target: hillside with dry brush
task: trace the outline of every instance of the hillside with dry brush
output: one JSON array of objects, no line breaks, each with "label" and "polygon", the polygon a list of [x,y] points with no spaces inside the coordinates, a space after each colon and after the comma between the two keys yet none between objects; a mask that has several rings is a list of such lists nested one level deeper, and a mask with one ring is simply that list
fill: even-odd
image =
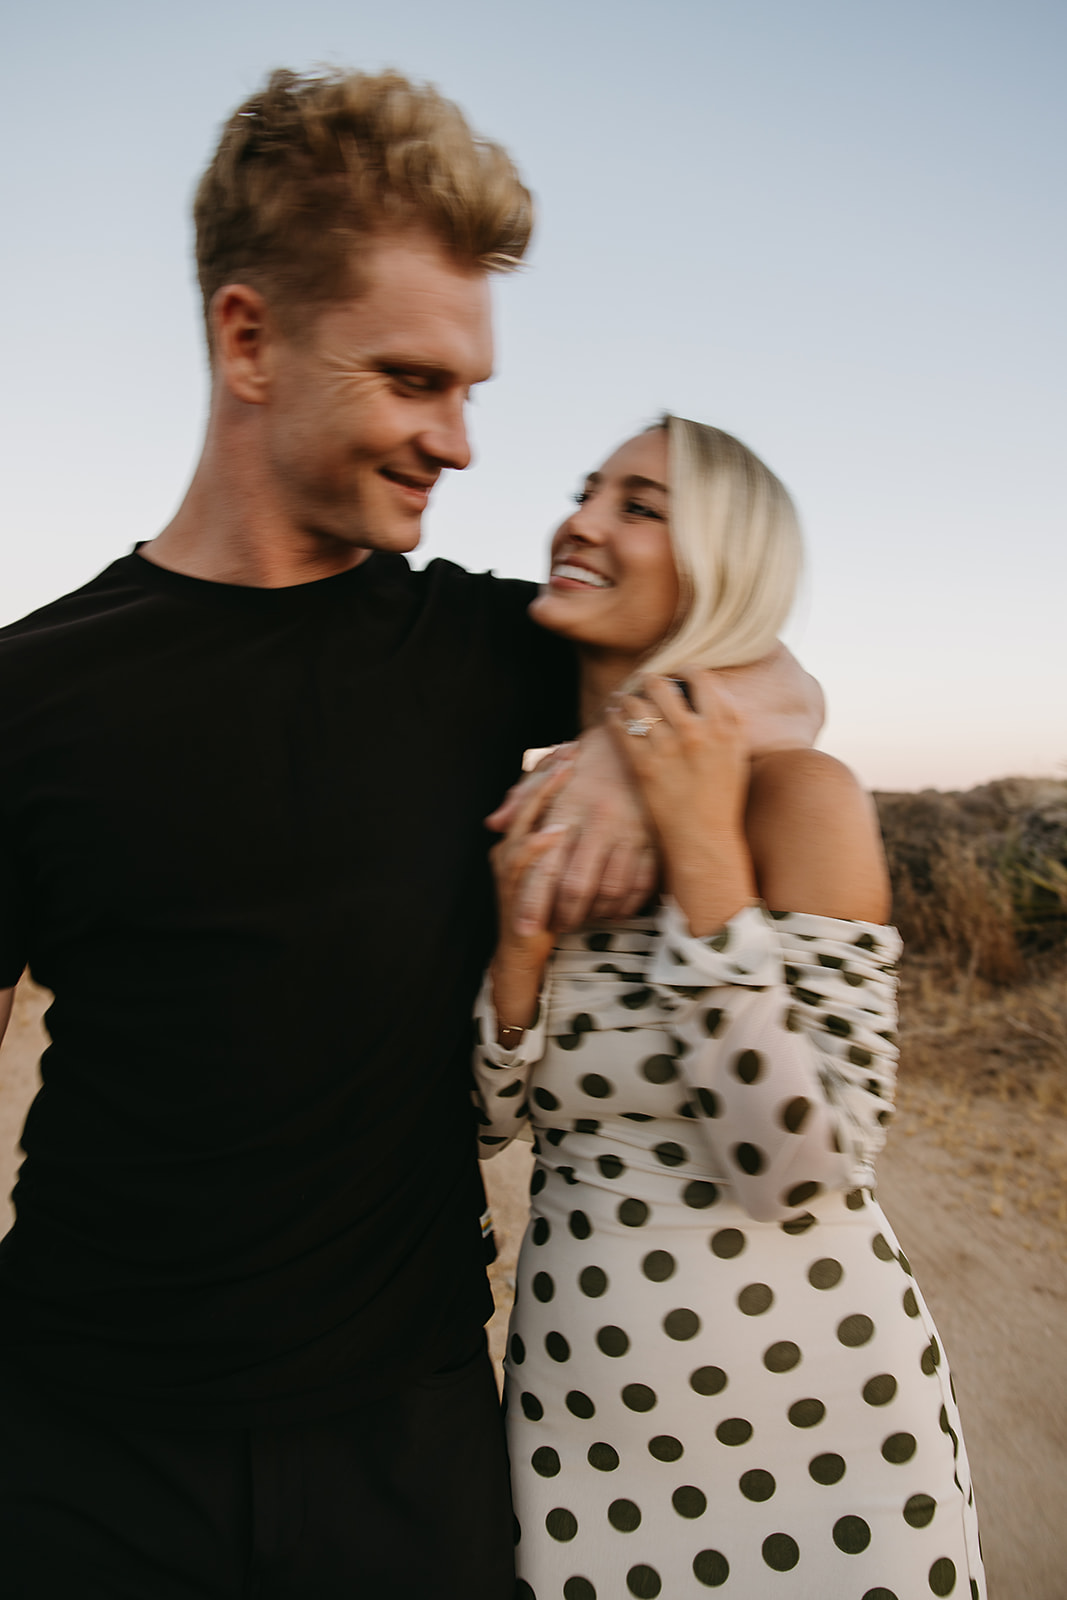
[{"label": "hillside with dry brush", "polygon": [[876,796],[894,887],[894,918],[906,943],[901,972],[901,1111],[914,1111],[937,1130],[939,1145],[955,1154],[957,1171],[973,1181],[974,1197],[998,1215],[1006,1208],[1067,1222],[1067,780],[1006,779],[964,792],[881,793]]}]

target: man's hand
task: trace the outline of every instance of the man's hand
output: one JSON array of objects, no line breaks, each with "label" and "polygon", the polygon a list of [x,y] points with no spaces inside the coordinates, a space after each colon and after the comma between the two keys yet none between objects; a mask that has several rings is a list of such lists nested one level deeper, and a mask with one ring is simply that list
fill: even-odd
[{"label": "man's hand", "polygon": [[616,919],[634,915],[648,899],[656,883],[657,867],[651,832],[641,800],[605,728],[587,730],[578,746],[563,747],[508,793],[501,807],[488,818],[486,825],[500,832],[510,826],[524,797],[536,786],[548,783],[561,764],[569,765],[571,777],[549,806],[544,821],[561,841],[560,847],[532,864],[514,898],[514,933],[527,939],[546,927],[565,932],[599,918]]},{"label": "man's hand", "polygon": [[819,683],[802,668],[787,647],[780,644],[769,655],[750,665],[720,669],[716,676],[738,707],[750,756],[756,756],[783,749],[811,748],[825,720],[825,701]]}]

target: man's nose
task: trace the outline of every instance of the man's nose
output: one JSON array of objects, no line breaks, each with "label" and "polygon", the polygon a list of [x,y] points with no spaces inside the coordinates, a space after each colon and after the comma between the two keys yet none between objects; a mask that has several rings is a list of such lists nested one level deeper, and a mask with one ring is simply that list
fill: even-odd
[{"label": "man's nose", "polygon": [[473,458],[466,423],[466,401],[458,397],[445,399],[431,425],[424,430],[420,442],[424,451],[442,466],[458,470],[466,469]]}]

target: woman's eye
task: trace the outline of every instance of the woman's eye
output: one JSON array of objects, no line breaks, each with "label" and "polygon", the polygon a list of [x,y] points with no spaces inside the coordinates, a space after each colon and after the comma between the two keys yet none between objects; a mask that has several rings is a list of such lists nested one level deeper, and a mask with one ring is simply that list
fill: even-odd
[{"label": "woman's eye", "polygon": [[573,496],[575,503],[580,506],[584,504],[590,497],[588,491],[577,491]]},{"label": "woman's eye", "polygon": [[664,514],[650,505],[634,500],[627,500],[623,507],[624,513],[656,520],[664,520]]}]

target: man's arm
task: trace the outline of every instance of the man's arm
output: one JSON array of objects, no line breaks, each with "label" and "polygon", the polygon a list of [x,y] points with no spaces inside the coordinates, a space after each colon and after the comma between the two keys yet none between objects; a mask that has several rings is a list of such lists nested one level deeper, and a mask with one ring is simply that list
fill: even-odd
[{"label": "man's arm", "polygon": [[[650,897],[659,874],[650,825],[641,800],[605,729],[597,727],[584,732],[573,760],[573,778],[554,800],[545,821],[565,832],[566,846],[545,856],[528,875],[523,890],[516,898],[516,932],[525,938],[548,926],[560,931],[579,927],[594,919],[619,919],[634,915]],[[750,755],[756,756],[779,750],[811,747],[825,717],[821,688],[781,643],[770,655],[750,665],[723,670],[721,677],[739,711]],[[501,833],[510,826],[529,787],[547,782],[550,766],[535,772],[515,787],[486,824]]]},{"label": "man's arm", "polygon": [[13,989],[0,990],[0,1041],[2,1041],[10,1018],[15,990]]}]

